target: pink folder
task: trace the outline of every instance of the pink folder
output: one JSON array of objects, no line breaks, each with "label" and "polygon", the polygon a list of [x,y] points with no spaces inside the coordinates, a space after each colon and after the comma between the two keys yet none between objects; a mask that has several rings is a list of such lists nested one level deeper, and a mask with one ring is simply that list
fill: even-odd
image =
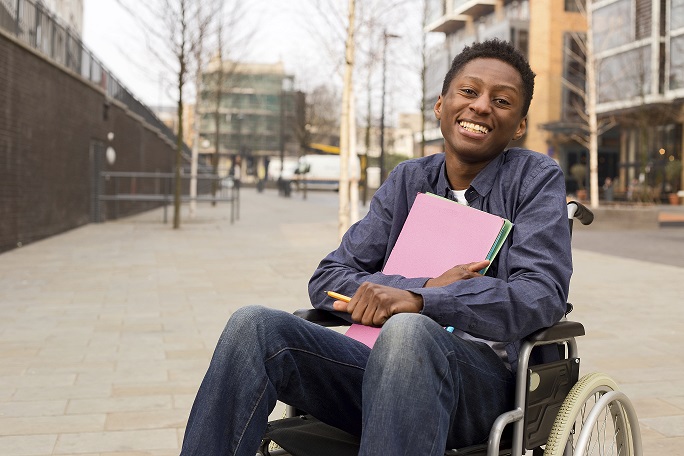
[{"label": "pink folder", "polygon": [[[411,209],[393,249],[383,269],[383,273],[389,275],[399,275],[409,278],[425,277],[430,278],[437,277],[454,266],[487,259],[493,259],[510,230],[511,223],[498,216],[431,194],[419,193]],[[357,324],[353,324],[345,334],[372,347],[381,329]]]},{"label": "pink folder", "polygon": [[363,343],[372,349],[375,342],[379,335],[381,328],[377,327],[368,326],[360,324],[352,324],[349,328],[345,333],[348,336]]},{"label": "pink folder", "polygon": [[504,218],[431,194],[419,193],[411,209],[382,273],[390,275],[395,274],[410,278],[423,277],[436,277],[456,265],[489,259],[492,248],[496,245],[505,223]]}]

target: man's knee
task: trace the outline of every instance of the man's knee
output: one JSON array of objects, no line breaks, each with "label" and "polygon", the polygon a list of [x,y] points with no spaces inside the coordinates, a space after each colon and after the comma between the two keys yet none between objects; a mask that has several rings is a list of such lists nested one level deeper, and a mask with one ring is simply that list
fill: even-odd
[{"label": "man's knee", "polygon": [[228,322],[229,325],[244,325],[261,321],[273,310],[266,307],[258,305],[250,305],[248,306],[240,307],[232,314]]},{"label": "man's knee", "polygon": [[418,314],[395,314],[386,322],[374,346],[369,363],[378,363],[384,366],[383,369],[405,369],[410,365],[423,365],[437,361],[438,355],[441,351],[433,333],[441,328],[428,317]]},{"label": "man's knee", "polygon": [[403,313],[392,316],[384,325],[378,342],[384,344],[396,347],[404,347],[413,343],[417,340],[421,340],[428,336],[437,326],[435,322],[428,317],[421,314],[407,313]]},{"label": "man's knee", "polygon": [[219,345],[226,344],[243,344],[247,340],[260,333],[260,329],[268,320],[272,319],[272,313],[275,311],[264,306],[252,305],[239,308],[231,315],[225,326],[219,339]]}]

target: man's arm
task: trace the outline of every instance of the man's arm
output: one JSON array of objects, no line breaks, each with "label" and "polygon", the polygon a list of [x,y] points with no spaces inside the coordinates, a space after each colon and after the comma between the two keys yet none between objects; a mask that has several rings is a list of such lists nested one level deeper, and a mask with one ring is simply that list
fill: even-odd
[{"label": "man's arm", "polygon": [[[420,313],[423,308],[422,296],[412,292],[374,283],[364,282],[353,296],[349,302],[337,301],[333,303],[334,310],[350,314],[353,321],[371,326],[381,326],[393,315],[400,313]],[[447,285],[459,280],[464,280],[483,276],[478,272],[490,264],[489,260],[453,267],[435,279],[430,279],[426,282],[425,287],[437,287]]]},{"label": "man's arm", "polygon": [[343,237],[339,247],[322,260],[309,282],[309,293],[312,306],[333,311],[333,300],[326,295],[324,291],[334,291],[353,297],[361,285],[366,282],[389,286],[403,290],[411,288],[422,287],[429,278],[407,278],[397,275],[385,275],[381,271],[399,233],[415,196],[411,198],[405,197],[407,190],[397,183],[399,179],[396,169],[390,175],[386,182],[378,189],[372,199],[369,212],[363,219],[352,226]]}]

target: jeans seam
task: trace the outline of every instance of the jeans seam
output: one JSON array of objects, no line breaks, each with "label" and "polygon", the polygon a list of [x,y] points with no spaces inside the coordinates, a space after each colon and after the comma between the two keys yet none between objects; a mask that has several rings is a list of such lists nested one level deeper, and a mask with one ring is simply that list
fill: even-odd
[{"label": "jeans seam", "polygon": [[[441,392],[444,384],[448,374],[449,374],[450,368],[447,368],[443,374],[440,379],[439,386],[440,384],[439,390],[437,393],[438,397]],[[432,442],[430,454],[434,454],[436,438],[436,434],[435,436],[432,440]],[[448,361],[449,357],[455,355],[455,351],[451,351],[445,354],[445,358],[447,359],[447,365],[449,364]],[[447,433],[449,430],[449,426],[447,426]]]},{"label": "jeans seam", "polygon": [[248,427],[263,397],[268,386],[268,378],[265,384],[244,426],[239,436],[233,455],[236,455],[240,447],[241,442]]},{"label": "jeans seam", "polygon": [[364,367],[349,363],[342,362],[325,356],[323,356],[318,353],[307,350],[296,348],[288,347],[284,347],[273,354],[265,358],[264,362],[268,362],[277,356],[285,351],[296,351],[307,354],[336,364],[354,368],[361,370],[365,370]]}]

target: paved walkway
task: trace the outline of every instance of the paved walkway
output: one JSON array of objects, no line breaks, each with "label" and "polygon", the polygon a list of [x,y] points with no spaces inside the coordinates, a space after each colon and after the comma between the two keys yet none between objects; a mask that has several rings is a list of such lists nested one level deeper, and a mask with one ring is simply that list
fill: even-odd
[{"label": "paved walkway", "polygon": [[[240,220],[231,226],[228,206],[200,206],[196,220],[185,220],[180,231],[163,224],[161,209],[120,221],[88,226],[0,255],[0,455],[46,455],[177,455],[188,411],[219,334],[229,314],[242,305],[258,303],[289,310],[307,305],[306,282],[320,259],[336,246],[336,194],[312,192],[305,202],[297,195],[285,200],[270,192],[259,194],[252,189],[244,189]],[[684,454],[684,326],[682,306],[684,268],[622,258],[576,249],[572,301],[577,306],[573,316],[584,322],[589,334],[579,341],[583,373],[599,369],[613,376],[637,405],[647,456]]]}]

